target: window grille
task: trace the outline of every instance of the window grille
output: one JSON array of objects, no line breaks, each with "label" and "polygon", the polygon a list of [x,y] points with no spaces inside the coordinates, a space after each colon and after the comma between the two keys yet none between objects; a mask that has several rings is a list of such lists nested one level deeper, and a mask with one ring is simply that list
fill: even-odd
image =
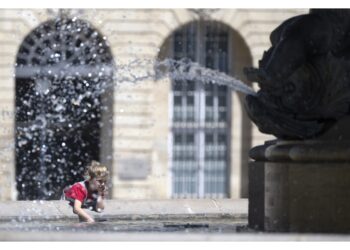
[{"label": "window grille", "polygon": [[[172,198],[223,198],[228,196],[228,182],[230,119],[230,92],[227,87],[214,84],[207,84],[197,81],[180,81],[174,80],[172,86],[172,164],[171,168],[172,174]],[[220,24],[212,22],[194,22],[175,32],[173,39],[173,55],[174,59],[188,58],[210,68],[223,72],[228,73],[229,69],[229,33],[226,27]]]}]

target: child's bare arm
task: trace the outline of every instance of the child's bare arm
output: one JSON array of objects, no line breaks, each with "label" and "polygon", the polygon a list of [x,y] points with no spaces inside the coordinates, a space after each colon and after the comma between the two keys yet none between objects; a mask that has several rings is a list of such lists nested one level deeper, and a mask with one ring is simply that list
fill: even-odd
[{"label": "child's bare arm", "polygon": [[104,209],[104,203],[105,191],[103,190],[99,190],[98,195],[96,206],[96,211],[98,212],[102,212]]},{"label": "child's bare arm", "polygon": [[77,214],[80,217],[78,218],[82,218],[83,221],[88,222],[94,222],[94,219],[82,209],[82,203],[78,200],[76,198],[75,202],[74,200],[73,213]]}]

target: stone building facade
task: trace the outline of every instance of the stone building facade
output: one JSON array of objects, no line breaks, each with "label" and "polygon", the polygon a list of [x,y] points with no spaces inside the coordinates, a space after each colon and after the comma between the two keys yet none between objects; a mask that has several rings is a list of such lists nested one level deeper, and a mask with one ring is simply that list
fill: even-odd
[{"label": "stone building facade", "polygon": [[[228,36],[229,52],[229,65],[227,73],[246,82],[242,69],[246,66],[256,66],[263,53],[269,46],[269,33],[287,18],[309,12],[304,9],[226,9],[201,10],[181,9],[104,9],[92,10],[63,10],[67,16],[76,17],[89,23],[107,40],[118,70],[118,65],[127,65],[130,61],[140,58],[145,61],[166,58],[172,55],[172,39],[176,31],[191,24],[204,22],[218,24],[224,26]],[[165,199],[174,197],[174,192],[171,153],[173,149],[171,126],[173,109],[171,79],[156,80],[149,78],[139,84],[116,84],[109,104],[113,115],[112,133],[101,132],[100,160],[109,166],[112,176],[111,198],[122,199]],[[18,51],[25,37],[39,25],[63,13],[58,10],[23,10],[1,9],[0,14],[0,174],[0,201],[17,200],[16,184],[15,117],[15,64]],[[230,198],[247,197],[247,179],[248,152],[250,148],[272,138],[259,132],[247,117],[243,106],[244,95],[232,91],[230,95],[230,113],[228,123],[228,155],[230,159],[225,176],[227,188],[225,197]],[[155,65],[143,64],[141,69],[138,65],[132,67],[135,72],[144,71],[147,66],[151,72]],[[198,198],[211,197],[200,194]],[[254,89],[258,88],[252,83]]]}]

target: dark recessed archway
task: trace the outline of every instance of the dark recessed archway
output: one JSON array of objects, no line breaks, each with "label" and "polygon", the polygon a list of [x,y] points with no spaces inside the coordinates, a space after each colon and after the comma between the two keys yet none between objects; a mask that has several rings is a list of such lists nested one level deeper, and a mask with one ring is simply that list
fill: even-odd
[{"label": "dark recessed archway", "polygon": [[[65,186],[81,180],[84,168],[90,160],[101,160],[101,152],[102,134],[111,133],[112,121],[113,70],[114,66],[112,54],[105,38],[87,22],[74,18],[59,18],[45,22],[37,27],[25,37],[18,51],[16,64],[16,179],[18,194],[18,199],[58,199],[62,189]],[[104,141],[103,143],[112,144]]]}]

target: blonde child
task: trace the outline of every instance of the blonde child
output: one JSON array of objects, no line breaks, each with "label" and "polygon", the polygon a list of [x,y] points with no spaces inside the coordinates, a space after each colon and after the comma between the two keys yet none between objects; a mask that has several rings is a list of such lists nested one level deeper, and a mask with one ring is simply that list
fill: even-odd
[{"label": "blonde child", "polygon": [[96,212],[102,212],[104,209],[104,200],[106,193],[106,184],[109,173],[106,166],[101,165],[98,161],[92,161],[90,165],[88,165],[85,174],[85,181],[78,182],[64,189],[62,199],[69,201],[69,205],[73,206],[73,213],[78,215],[79,221],[91,223],[95,221],[90,215],[83,210],[83,208],[88,208],[93,210]]}]

